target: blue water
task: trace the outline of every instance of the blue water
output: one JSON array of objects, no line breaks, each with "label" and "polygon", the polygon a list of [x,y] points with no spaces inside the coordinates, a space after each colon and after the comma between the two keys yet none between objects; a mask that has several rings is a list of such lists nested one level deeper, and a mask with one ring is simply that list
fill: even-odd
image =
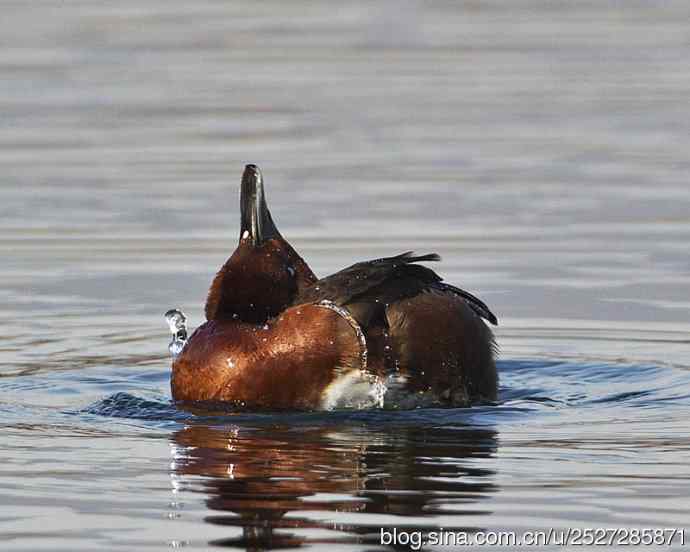
[{"label": "blue water", "polygon": [[[688,516],[687,489],[690,442],[685,429],[690,411],[690,370],[655,365],[547,360],[504,360],[499,363],[502,384],[498,404],[472,408],[288,413],[232,413],[178,410],[170,400],[165,359],[126,366],[42,371],[0,379],[3,412],[2,537],[6,543],[77,543],[90,546],[224,546],[268,548],[305,545],[377,546],[381,528],[427,532],[439,529],[458,531],[586,526],[683,526]],[[68,510],[67,527],[32,529],[34,516]],[[99,517],[113,527],[99,530]]]}]

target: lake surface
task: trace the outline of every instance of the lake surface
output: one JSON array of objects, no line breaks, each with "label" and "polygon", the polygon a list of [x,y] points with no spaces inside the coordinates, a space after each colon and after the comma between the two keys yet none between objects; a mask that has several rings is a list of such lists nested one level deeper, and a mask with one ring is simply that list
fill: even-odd
[{"label": "lake surface", "polygon": [[[453,2],[245,3],[127,0],[120,2],[5,1],[0,26],[0,546],[4,550],[209,550],[224,546],[252,550],[306,546],[336,550],[379,550],[381,530],[466,532],[560,528],[686,527],[690,518],[690,157],[690,5],[686,2]],[[440,275],[483,298],[499,317],[501,395],[498,404],[468,409],[235,415],[189,414],[171,404],[165,310],[180,306],[198,326],[209,280],[235,246],[239,227],[238,188],[243,165],[252,162],[262,166],[276,224],[321,276],[360,260],[410,250],[441,253]]]}]

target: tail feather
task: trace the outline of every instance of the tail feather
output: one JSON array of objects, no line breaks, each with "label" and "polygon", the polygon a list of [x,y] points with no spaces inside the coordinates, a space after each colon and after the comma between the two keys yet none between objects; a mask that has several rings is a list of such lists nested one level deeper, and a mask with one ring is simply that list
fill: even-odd
[{"label": "tail feather", "polygon": [[395,256],[381,258],[368,262],[372,264],[389,263],[394,263],[397,261],[407,264],[419,262],[437,262],[441,261],[441,257],[436,253],[431,253],[414,257],[414,251],[408,251]]},{"label": "tail feather", "polygon": [[410,251],[403,254],[402,256],[405,260],[406,263],[425,262],[441,262],[441,256],[436,253],[431,253],[419,256],[412,256],[414,252]]},{"label": "tail feather", "polygon": [[468,292],[452,285],[451,285],[444,282],[439,285],[445,290],[453,293],[465,299],[471,308],[481,317],[487,320],[493,325],[498,325],[497,317],[494,315],[486,304],[475,296]]}]

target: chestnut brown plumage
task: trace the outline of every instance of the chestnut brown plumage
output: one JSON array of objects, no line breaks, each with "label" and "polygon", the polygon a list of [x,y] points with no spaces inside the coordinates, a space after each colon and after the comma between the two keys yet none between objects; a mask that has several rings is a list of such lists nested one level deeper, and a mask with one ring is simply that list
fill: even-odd
[{"label": "chestnut brown plumage", "polygon": [[426,404],[459,406],[497,399],[497,376],[494,359],[495,347],[492,331],[481,319],[496,325],[497,318],[481,300],[461,289],[446,283],[433,270],[416,263],[441,260],[435,253],[417,256],[409,253],[358,263],[319,281],[303,259],[278,232],[266,203],[262,175],[255,165],[246,166],[241,187],[241,224],[239,245],[217,274],[208,293],[205,311],[207,322],[197,329],[174,362],[171,381],[173,397],[181,401],[221,401],[249,408],[325,408],[351,403],[337,399],[349,392],[343,386],[375,382],[379,391],[394,382],[396,404],[413,404],[418,397]]}]

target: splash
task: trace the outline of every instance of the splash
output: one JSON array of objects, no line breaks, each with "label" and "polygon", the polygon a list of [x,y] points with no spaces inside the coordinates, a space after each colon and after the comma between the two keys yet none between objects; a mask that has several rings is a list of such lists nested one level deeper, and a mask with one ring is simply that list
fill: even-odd
[{"label": "splash", "polygon": [[165,313],[165,317],[172,335],[172,339],[168,347],[169,350],[173,359],[177,358],[184,348],[187,342],[188,337],[187,326],[187,318],[182,311],[175,309],[171,309]]}]

